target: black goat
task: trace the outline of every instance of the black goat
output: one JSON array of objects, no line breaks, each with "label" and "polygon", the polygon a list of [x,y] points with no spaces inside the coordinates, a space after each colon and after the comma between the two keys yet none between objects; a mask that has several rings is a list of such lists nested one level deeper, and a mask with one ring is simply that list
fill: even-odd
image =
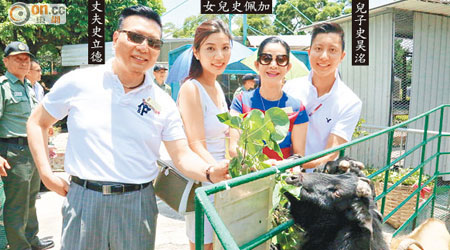
[{"label": "black goat", "polygon": [[373,199],[373,192],[369,184],[370,180],[352,173],[339,174],[335,175],[319,173],[299,173],[301,174],[291,176],[286,179],[286,183],[297,186],[301,186],[300,197],[295,197],[286,191],[285,195],[290,202],[290,210],[295,222],[301,226],[306,232],[306,240],[300,249],[307,250],[385,250],[389,249],[383,238],[381,227],[382,216],[376,209]]}]

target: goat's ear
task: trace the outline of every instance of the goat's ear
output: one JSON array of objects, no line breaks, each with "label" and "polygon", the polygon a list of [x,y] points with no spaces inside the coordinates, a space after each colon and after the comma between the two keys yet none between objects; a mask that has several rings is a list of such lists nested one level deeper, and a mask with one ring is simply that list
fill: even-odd
[{"label": "goat's ear", "polygon": [[374,213],[377,217],[377,218],[381,223],[383,220],[383,215],[377,210],[379,209],[373,209]]},{"label": "goat's ear", "polygon": [[363,201],[359,199],[357,199],[352,202],[351,207],[346,213],[346,216],[348,220],[358,223],[359,227],[364,231],[364,230],[371,234],[372,234],[373,230],[373,220],[372,216],[369,211],[368,203]]}]

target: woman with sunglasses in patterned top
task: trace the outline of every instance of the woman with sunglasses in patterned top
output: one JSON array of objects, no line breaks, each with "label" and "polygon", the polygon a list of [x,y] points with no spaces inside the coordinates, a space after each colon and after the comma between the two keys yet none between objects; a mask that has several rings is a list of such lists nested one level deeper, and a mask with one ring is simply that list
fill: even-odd
[{"label": "woman with sunglasses in patterned top", "polygon": [[[224,23],[219,20],[211,20],[203,22],[196,30],[193,45],[193,55],[189,75],[181,87],[178,99],[178,104],[184,127],[190,148],[202,158],[206,161],[213,165],[225,160],[225,138],[228,131],[228,126],[220,122],[216,115],[228,111],[227,105],[224,94],[220,85],[216,80],[217,76],[223,73],[227,65],[231,55],[231,48],[232,36]],[[193,213],[186,216],[186,230],[190,243],[190,249],[194,250],[195,236],[195,214]],[[205,216],[204,239],[204,249],[212,249],[212,239],[213,231],[209,222]],[[203,183],[203,185],[210,185],[210,183]],[[213,197],[211,194],[210,198],[212,201]],[[215,171],[212,167],[211,171]]]},{"label": "woman with sunglasses in patterned top", "polygon": [[[293,154],[304,155],[305,147],[308,118],[305,109],[300,100],[294,98],[288,94],[282,91],[285,75],[291,69],[292,65],[289,61],[290,48],[288,44],[280,38],[274,37],[269,37],[260,44],[255,65],[260,77],[260,87],[250,92],[244,92],[235,97],[232,102],[230,109],[231,115],[235,115],[244,114],[254,109],[258,109],[264,112],[273,107],[278,107],[283,109],[288,115],[290,122],[289,132],[284,141],[279,145],[283,154],[283,158],[285,159]],[[230,156],[237,156],[237,142],[239,138],[239,132],[234,129],[230,129]],[[278,160],[282,160],[277,153],[266,147],[262,151],[271,159]]]}]

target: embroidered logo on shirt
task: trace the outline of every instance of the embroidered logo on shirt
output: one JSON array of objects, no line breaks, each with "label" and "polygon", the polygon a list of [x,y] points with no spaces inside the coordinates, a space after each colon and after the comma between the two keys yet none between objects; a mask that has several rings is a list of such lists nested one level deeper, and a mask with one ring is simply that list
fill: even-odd
[{"label": "embroidered logo on shirt", "polygon": [[151,99],[151,97],[149,97],[145,100],[142,101],[147,105],[157,114],[159,114],[161,109],[160,106],[155,100]]},{"label": "embroidered logo on shirt", "polygon": [[138,105],[138,109],[137,112],[142,116],[150,111],[151,109],[147,104],[144,99],[143,99],[142,103]]},{"label": "embroidered logo on shirt", "polygon": [[333,119],[330,118],[326,118],[327,123],[328,123]]}]

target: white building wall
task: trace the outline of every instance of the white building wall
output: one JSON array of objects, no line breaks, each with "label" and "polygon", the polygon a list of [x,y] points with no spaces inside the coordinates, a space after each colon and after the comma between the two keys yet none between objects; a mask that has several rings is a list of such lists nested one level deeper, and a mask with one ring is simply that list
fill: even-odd
[{"label": "white building wall", "polygon": [[[390,107],[391,80],[392,76],[391,72],[393,39],[393,13],[391,11],[370,16],[369,29],[369,66],[352,66],[352,58],[351,43],[352,39],[351,24],[351,19],[341,24],[345,32],[346,49],[345,50],[347,54],[340,66],[340,71],[345,83],[359,96],[363,103],[361,117],[365,120],[367,125],[373,125],[379,127],[385,127],[389,125]],[[348,150],[347,154],[363,162],[367,165],[378,167],[385,165],[387,149],[387,136],[381,136],[366,142],[355,146]],[[370,133],[378,131],[378,129],[362,128]]]},{"label": "white building wall", "polygon": [[[410,118],[414,117],[442,104],[450,104],[450,17],[420,13],[415,13],[414,18],[414,45],[410,110]],[[423,134],[409,134],[407,140],[407,149],[411,148],[421,142],[423,138]],[[421,155],[421,151],[419,148],[406,163],[405,165],[416,166],[420,163]],[[439,127],[439,113],[430,116],[429,125],[429,130],[438,131]],[[440,161],[440,171],[450,171],[450,156],[441,156]],[[450,132],[450,108],[447,108],[444,114],[443,131]],[[437,149],[437,141],[427,144],[425,159],[430,157]],[[450,151],[450,137],[442,140],[441,151]],[[435,160],[426,166],[427,173],[432,174],[436,166]],[[419,121],[414,123],[411,128],[424,129],[424,118]],[[429,138],[434,134],[428,134]]]}]

